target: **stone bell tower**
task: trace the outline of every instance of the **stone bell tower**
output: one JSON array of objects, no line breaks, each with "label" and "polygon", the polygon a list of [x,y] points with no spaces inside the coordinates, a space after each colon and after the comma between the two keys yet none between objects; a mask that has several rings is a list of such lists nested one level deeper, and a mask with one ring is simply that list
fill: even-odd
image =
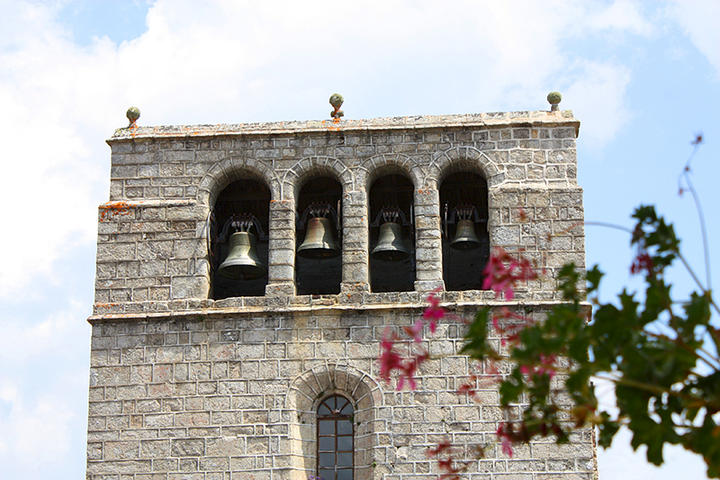
[{"label": "stone bell tower", "polygon": [[[100,480],[255,480],[304,479],[317,475],[326,480],[427,480],[437,477],[437,463],[424,452],[445,438],[464,448],[469,460],[473,444],[488,444],[489,457],[468,463],[467,479],[590,479],[596,476],[592,431],[576,434],[566,446],[540,441],[518,449],[511,459],[496,447],[495,432],[503,416],[495,386],[479,390],[479,402],[455,393],[470,372],[469,359],[456,353],[462,343],[463,322],[446,319],[426,342],[433,359],[422,365],[416,391],[403,391],[379,381],[377,358],[384,331],[411,325],[426,306],[427,293],[436,289],[444,307],[468,317],[481,305],[505,305],[541,316],[558,298],[552,274],[568,260],[584,266],[583,194],[577,183],[575,141],[580,124],[568,110],[342,120],[337,97],[332,120],[193,126],[135,126],[117,130],[108,141],[112,151],[110,200],[99,208],[96,293],[92,323],[87,479]],[[482,290],[482,268],[495,245],[513,251],[521,248],[549,272],[544,279],[532,282],[511,301],[496,300],[492,292]]]}]

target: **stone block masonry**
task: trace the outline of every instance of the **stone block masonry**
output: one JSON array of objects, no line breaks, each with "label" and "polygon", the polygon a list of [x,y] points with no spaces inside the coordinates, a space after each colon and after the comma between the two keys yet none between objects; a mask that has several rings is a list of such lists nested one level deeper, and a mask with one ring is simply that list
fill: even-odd
[{"label": "stone block masonry", "polygon": [[[480,393],[480,403],[455,393],[473,367],[466,357],[455,354],[462,342],[463,322],[448,320],[426,344],[435,357],[421,368],[418,390],[398,392],[378,380],[377,354],[385,329],[411,325],[422,311],[427,293],[439,287],[443,306],[470,317],[479,305],[504,305],[540,314],[559,299],[553,273],[569,260],[584,266],[583,193],[577,184],[575,139],[580,124],[566,111],[505,113],[234,125],[151,127],[118,130],[108,142],[112,148],[110,200],[99,208],[97,267],[91,357],[87,479],[100,480],[234,480],[305,480],[316,472],[317,448],[316,414],[319,401],[331,394],[343,394],[354,404],[354,479],[423,480],[437,478],[437,465],[424,451],[446,438],[466,449],[462,455],[470,460],[472,444],[489,444],[488,458],[471,461],[465,477],[470,480],[592,479],[596,477],[592,431],[579,432],[567,446],[538,441],[507,458],[496,445],[495,431],[504,414],[492,381]],[[491,247],[525,251],[547,273],[518,291],[514,301],[496,300],[491,291],[444,291],[439,186],[448,174],[467,171],[480,174],[488,183],[488,230]],[[220,191],[238,179],[256,179],[270,190],[268,283],[263,296],[211,299],[208,219]],[[295,295],[295,214],[300,185],[317,174],[337,178],[342,188],[342,283],[338,295]],[[388,173],[400,173],[412,181],[415,218],[415,277],[413,292],[371,292],[369,277],[368,193],[373,180]]]}]

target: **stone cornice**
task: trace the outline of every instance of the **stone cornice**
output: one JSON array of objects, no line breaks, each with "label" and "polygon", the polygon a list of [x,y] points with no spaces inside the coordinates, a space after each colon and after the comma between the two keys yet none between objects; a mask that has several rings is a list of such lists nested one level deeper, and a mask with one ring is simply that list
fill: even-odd
[{"label": "stone cornice", "polygon": [[[354,311],[358,312],[392,310],[414,310],[419,313],[428,307],[428,303],[424,301],[409,303],[387,303],[360,305],[345,304],[315,305],[269,306],[268,305],[218,308],[207,308],[179,311],[148,312],[142,313],[119,313],[95,314],[88,317],[87,321],[92,324],[107,322],[128,321],[171,320],[189,318],[221,318],[272,313],[277,314],[289,314],[306,312],[321,313],[335,313],[345,311]],[[541,300],[513,301],[491,300],[482,302],[475,301],[441,302],[441,306],[451,311],[460,308],[504,307],[513,308],[529,308],[547,310],[555,306],[569,303],[561,300]],[[591,306],[589,302],[581,302],[581,306],[589,310]]]},{"label": "stone cornice", "polygon": [[326,120],[291,121],[235,124],[146,126],[117,129],[107,143],[112,143],[142,139],[171,138],[188,138],[243,135],[270,135],[327,132],[346,132],[396,130],[411,130],[462,127],[484,127],[488,128],[511,127],[542,127],[565,126],[574,128],[577,136],[579,130],[580,122],[574,118],[571,110],[553,112],[545,111],[530,111],[445,115],[431,115],[375,118],[334,121]]}]

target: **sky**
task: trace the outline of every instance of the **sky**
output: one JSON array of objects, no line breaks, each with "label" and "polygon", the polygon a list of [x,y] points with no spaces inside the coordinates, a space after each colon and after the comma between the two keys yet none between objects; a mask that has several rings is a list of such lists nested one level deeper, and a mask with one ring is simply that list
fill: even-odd
[{"label": "sky", "polygon": [[[697,211],[688,195],[678,195],[678,177],[692,149],[690,142],[701,132],[705,140],[692,161],[692,177],[703,206],[711,246],[720,235],[720,223],[714,207],[719,204],[720,110],[720,2],[709,0],[655,1],[409,1],[325,2],[213,0],[66,0],[44,1],[0,0],[0,138],[3,144],[0,207],[5,226],[0,242],[3,259],[0,271],[0,462],[3,479],[75,479],[84,477],[90,328],[86,321],[93,301],[97,206],[108,200],[110,152],[105,142],[115,128],[126,127],[125,110],[133,104],[141,109],[140,125],[226,123],[327,118],[329,95],[336,91],[344,95],[346,118],[548,109],[546,94],[555,89],[563,93],[562,109],[571,109],[581,122],[578,144],[578,177],[584,192],[586,220],[630,226],[629,214],[640,203],[653,204],[676,225],[691,264],[706,278]],[[628,435],[622,432],[610,449],[598,452],[601,479],[648,479],[705,478],[703,462],[680,449],[666,448],[663,468],[647,465],[642,452],[632,453]],[[625,285],[635,285],[628,269],[633,253],[623,232],[589,225],[587,229],[587,265],[598,263],[608,274],[602,300],[609,300]],[[692,286],[687,272],[674,270],[676,298],[683,298]],[[720,251],[710,251],[713,276],[720,278]],[[604,399],[612,401],[612,391],[605,389]]]}]

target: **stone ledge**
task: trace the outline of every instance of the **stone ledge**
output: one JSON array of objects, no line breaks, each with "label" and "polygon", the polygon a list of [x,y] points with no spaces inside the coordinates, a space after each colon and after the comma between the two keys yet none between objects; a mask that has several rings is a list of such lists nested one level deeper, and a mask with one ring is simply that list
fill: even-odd
[{"label": "stone ledge", "polygon": [[[122,321],[169,320],[181,319],[191,317],[199,317],[222,318],[252,315],[260,313],[285,313],[316,312],[321,313],[351,311],[408,310],[415,310],[419,312],[427,307],[427,302],[390,303],[382,303],[362,305],[344,305],[340,304],[324,305],[293,305],[280,308],[263,305],[251,307],[245,306],[218,308],[205,308],[189,310],[139,313],[119,313],[95,314],[88,317],[87,321],[91,324]],[[544,309],[548,309],[554,306],[569,303],[561,300],[538,300],[516,301],[490,300],[492,301],[465,301],[441,302],[440,306],[450,309],[469,307],[502,307],[515,308],[528,307]],[[592,305],[588,302],[581,302],[582,306],[589,311]]]},{"label": "stone ledge", "polygon": [[129,199],[128,200],[118,201],[111,201],[103,203],[97,207],[101,210],[114,210],[134,208],[157,208],[177,206],[195,206],[198,202],[194,199],[141,199],[137,200]]},{"label": "stone ledge", "polygon": [[340,132],[383,130],[405,130],[459,127],[523,127],[538,126],[542,127],[563,126],[573,127],[577,136],[580,124],[569,110],[555,112],[541,111],[501,112],[489,113],[445,115],[427,115],[348,120],[336,122],[329,120],[290,121],[237,124],[154,126],[117,129],[107,142],[111,144],[116,142],[139,139],[205,137],[236,135],[253,135],[286,134],[335,131]]}]

